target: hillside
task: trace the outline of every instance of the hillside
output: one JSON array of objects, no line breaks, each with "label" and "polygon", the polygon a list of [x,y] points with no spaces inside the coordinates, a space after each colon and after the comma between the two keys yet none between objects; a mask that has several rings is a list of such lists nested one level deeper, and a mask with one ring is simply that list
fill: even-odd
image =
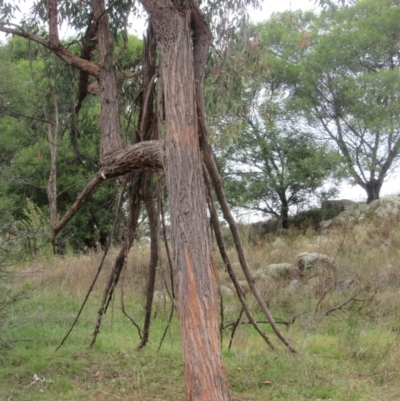
[{"label": "hillside", "polygon": [[[229,251],[251,308],[276,348],[273,352],[254,330],[243,315],[222,262],[217,258],[223,298],[223,354],[229,377],[230,387],[235,400],[259,401],[264,400],[349,400],[394,401],[400,399],[400,324],[399,317],[400,257],[400,230],[397,198],[387,198],[374,205],[347,210],[318,231],[298,231],[292,228],[279,237],[270,233],[262,238],[243,230],[247,255],[259,288],[279,326],[300,353],[293,355],[286,351],[269,328],[249,293],[233,251]],[[16,270],[14,289],[23,287],[32,289],[28,298],[15,304],[8,314],[1,317],[0,337],[9,344],[0,348],[0,400],[139,400],[184,400],[183,372],[179,330],[175,315],[158,353],[157,350],[166,328],[171,306],[166,289],[169,278],[165,254],[160,265],[150,344],[143,350],[137,350],[139,339],[138,331],[121,311],[121,290],[117,291],[104,320],[101,333],[94,347],[89,347],[107,271],[111,269],[113,259],[111,255],[73,332],[59,352],[54,351],[71,325],[91,283],[101,254],[60,257],[45,261],[37,260]],[[124,278],[125,312],[139,324],[143,324],[148,245],[137,245],[131,250],[129,266]],[[323,255],[312,267],[303,261],[305,253]]]}]

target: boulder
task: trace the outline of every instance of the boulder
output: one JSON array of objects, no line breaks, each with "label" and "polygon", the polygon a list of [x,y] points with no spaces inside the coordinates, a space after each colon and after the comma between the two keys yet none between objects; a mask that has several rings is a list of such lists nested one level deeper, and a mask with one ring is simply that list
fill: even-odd
[{"label": "boulder", "polygon": [[331,218],[346,210],[348,210],[352,208],[356,205],[356,203],[350,200],[344,199],[341,199],[337,200],[327,200],[323,202],[322,203],[321,208],[323,212]]},{"label": "boulder", "polygon": [[304,252],[298,255],[298,268],[303,275],[307,275],[308,277],[322,274],[326,271],[334,270],[336,268],[334,260],[330,257],[326,255],[319,253],[314,253]]},{"label": "boulder", "polygon": [[356,277],[348,277],[344,279],[339,281],[335,284],[335,290],[342,291],[348,288],[353,286],[358,283],[358,281]]},{"label": "boulder", "polygon": [[301,289],[302,285],[301,281],[298,279],[294,279],[290,281],[290,282],[286,288],[286,290],[292,293],[296,293],[297,292]]},{"label": "boulder", "polygon": [[396,196],[390,196],[377,200],[371,203],[371,208],[374,209],[374,214],[382,219],[389,219],[398,217],[400,214],[400,197]]},{"label": "boulder", "polygon": [[253,274],[253,278],[257,281],[267,281],[268,277],[267,276],[263,270],[258,270]]},{"label": "boulder", "polygon": [[275,279],[292,279],[299,278],[300,276],[300,272],[297,266],[289,263],[281,263],[277,264],[273,264],[269,265],[264,269],[264,273],[268,276],[269,276]]}]

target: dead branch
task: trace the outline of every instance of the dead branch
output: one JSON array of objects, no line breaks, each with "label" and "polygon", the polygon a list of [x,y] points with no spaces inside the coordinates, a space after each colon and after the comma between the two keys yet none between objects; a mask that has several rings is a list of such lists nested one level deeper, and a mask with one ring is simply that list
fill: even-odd
[{"label": "dead branch", "polygon": [[81,70],[87,71],[91,76],[99,77],[101,69],[99,66],[87,60],[85,60],[74,54],[68,50],[59,43],[58,45],[52,44],[39,36],[26,31],[20,27],[15,28],[10,28],[4,25],[5,24],[0,24],[0,31],[6,33],[16,35],[33,41],[41,45],[50,50],[57,56],[63,60],[68,64],[73,66]]},{"label": "dead branch", "polygon": [[138,346],[139,349],[143,347],[147,344],[149,338],[151,319],[151,315],[153,302],[157,268],[159,260],[159,231],[160,225],[159,212],[156,208],[151,189],[151,174],[147,173],[146,174],[143,184],[143,195],[148,215],[149,220],[151,244],[151,251],[149,267],[149,275],[147,285],[146,295],[145,318],[143,330],[143,337]]},{"label": "dead branch", "polygon": [[[122,205],[124,189],[122,189],[119,200],[116,210],[113,224],[111,232],[109,237],[101,260],[98,267],[96,274],[77,314],[70,328],[58,346],[55,351],[57,351],[62,346],[69,336],[76,324],[84,308],[97,280],[102,269],[104,265],[104,262],[109,250],[111,243],[120,209]],[[92,341],[91,346],[94,342]]]},{"label": "dead branch", "polygon": [[357,298],[357,295],[363,290],[361,289],[357,291],[344,302],[341,304],[328,310],[322,315],[327,316],[328,316],[337,311],[342,311],[345,306],[354,301],[355,302],[368,302],[368,305],[373,300],[377,292],[377,288],[375,290],[371,297],[364,299]]},{"label": "dead branch", "polygon": [[140,326],[138,325],[135,321],[126,311],[124,300],[124,286],[125,274],[123,273],[126,269],[126,263],[123,268],[123,272],[122,272],[121,277],[120,295],[120,299],[122,312],[128,319],[136,328],[138,332],[139,338],[142,339],[142,335]]},{"label": "dead branch", "polygon": [[322,295],[318,301],[314,312],[315,314],[317,313],[319,308],[321,304],[325,298],[326,296],[330,291],[328,288]]},{"label": "dead branch", "polygon": [[[228,348],[230,350],[232,345],[235,332],[241,321],[241,320],[244,310],[245,309],[241,308],[239,315],[237,319],[234,323],[232,323],[233,326],[229,343]],[[223,327],[226,328],[227,326]],[[249,323],[250,325],[250,322]]]}]

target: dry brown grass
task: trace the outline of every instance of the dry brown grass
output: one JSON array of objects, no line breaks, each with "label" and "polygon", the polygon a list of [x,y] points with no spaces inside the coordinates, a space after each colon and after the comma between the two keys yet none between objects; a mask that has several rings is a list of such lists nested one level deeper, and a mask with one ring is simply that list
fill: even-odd
[{"label": "dry brown grass", "polygon": [[[340,224],[325,233],[289,231],[282,236],[270,235],[263,238],[251,238],[245,231],[247,257],[252,270],[256,271],[270,264],[283,262],[296,263],[298,254],[306,251],[327,254],[336,261],[337,270],[322,277],[313,288],[303,286],[294,291],[286,289],[289,280],[257,280],[257,284],[277,320],[287,320],[302,312],[290,329],[280,327],[300,351],[299,358],[282,352],[272,353],[250,326],[244,325],[237,329],[231,352],[226,351],[230,333],[227,329],[224,336],[224,355],[232,390],[237,400],[260,401],[266,399],[296,401],[327,399],[338,401],[396,401],[400,399],[400,264],[400,228],[398,222],[377,220],[371,218],[354,226]],[[54,399],[58,387],[75,399],[107,400],[111,398],[141,400],[170,400],[183,399],[183,380],[178,330],[176,320],[161,353],[156,355],[155,349],[165,327],[165,313],[160,313],[154,320],[149,348],[140,353],[134,349],[138,342],[133,329],[115,314],[114,331],[104,329],[97,348],[89,350],[85,347],[92,331],[99,298],[118,252],[115,248],[108,256],[95,290],[96,298],[82,324],[82,334],[72,336],[69,349],[54,356],[54,349],[75,314],[64,305],[52,304],[54,312],[41,312],[45,302],[59,302],[64,295],[72,296],[78,304],[91,284],[101,258],[100,254],[59,257],[49,261],[37,261],[19,270],[19,283],[30,281],[37,290],[38,299],[26,306],[25,326],[19,335],[34,337],[38,348],[25,349],[23,344],[19,345],[15,357],[9,354],[3,382],[7,385],[1,394],[16,394],[12,399],[35,400]],[[131,251],[124,283],[130,309],[140,320],[146,285],[149,247],[136,245]],[[33,373],[39,373],[54,378],[56,385],[41,393],[27,387]],[[348,276],[357,277],[357,286],[341,292],[330,292],[323,299],[317,314],[316,306],[331,284]],[[237,319],[240,309],[235,296],[225,296],[224,303],[226,308],[225,324]],[[350,298],[355,290],[360,290],[358,298],[371,298],[371,302],[353,302],[341,311],[325,317],[324,312]],[[168,279],[167,259],[163,253],[158,271],[157,291],[162,291]],[[215,250],[221,284],[230,286],[229,276]],[[234,248],[229,247],[229,255],[239,278],[244,280]],[[248,302],[258,318],[263,319],[255,301],[248,295]],[[265,329],[277,343],[268,326],[264,325]],[[67,318],[68,322],[58,329],[58,324]],[[262,383],[270,379],[273,384],[267,387]]]}]

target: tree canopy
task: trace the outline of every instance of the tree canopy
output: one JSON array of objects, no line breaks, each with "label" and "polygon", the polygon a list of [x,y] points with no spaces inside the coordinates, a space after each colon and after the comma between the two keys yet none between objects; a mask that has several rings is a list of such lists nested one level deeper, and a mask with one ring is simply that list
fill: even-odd
[{"label": "tree canopy", "polygon": [[366,191],[368,202],[378,198],[383,182],[397,165],[400,151],[399,112],[399,86],[400,80],[398,50],[400,37],[397,22],[400,10],[398,3],[384,0],[377,1],[361,0],[354,5],[336,10],[327,10],[318,16],[308,12],[289,12],[276,15],[263,27],[268,33],[265,37],[274,57],[271,68],[276,78],[286,84],[287,90],[291,92],[293,101],[299,111],[304,115],[319,137],[324,133],[341,153],[346,160],[348,172],[352,182],[362,187]]}]

